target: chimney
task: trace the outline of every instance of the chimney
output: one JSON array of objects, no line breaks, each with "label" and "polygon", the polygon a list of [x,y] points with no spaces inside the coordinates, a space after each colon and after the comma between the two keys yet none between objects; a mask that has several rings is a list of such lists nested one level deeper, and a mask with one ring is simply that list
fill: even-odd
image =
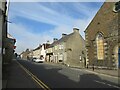
[{"label": "chimney", "polygon": [[46,44],[50,44],[50,41],[48,39]]},{"label": "chimney", "polygon": [[62,33],[62,37],[65,37],[67,34]]},{"label": "chimney", "polygon": [[79,29],[77,28],[73,28],[73,32],[78,33],[79,33]]},{"label": "chimney", "polygon": [[53,38],[53,42],[57,41],[58,39],[57,38]]}]

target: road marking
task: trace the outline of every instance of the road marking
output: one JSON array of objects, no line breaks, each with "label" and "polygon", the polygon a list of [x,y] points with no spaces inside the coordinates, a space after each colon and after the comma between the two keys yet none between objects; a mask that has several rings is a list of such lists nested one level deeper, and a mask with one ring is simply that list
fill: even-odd
[{"label": "road marking", "polygon": [[100,83],[106,85],[117,88],[120,88],[119,86],[111,85],[112,84],[107,84],[107,83],[95,80],[94,79],[95,82]]},{"label": "road marking", "polygon": [[33,74],[22,65],[17,61],[16,61],[25,72],[30,76],[31,76],[32,79],[40,86],[45,90],[52,90],[50,88],[39,79]]},{"label": "road marking", "polygon": [[103,84],[107,84],[106,83],[94,80],[95,82]]}]

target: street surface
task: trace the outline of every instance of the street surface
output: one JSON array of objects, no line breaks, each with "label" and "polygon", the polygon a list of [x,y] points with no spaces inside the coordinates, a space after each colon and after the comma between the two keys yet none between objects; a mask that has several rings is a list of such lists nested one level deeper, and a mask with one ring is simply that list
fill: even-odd
[{"label": "street surface", "polygon": [[99,75],[92,73],[89,72],[84,69],[80,69],[70,68],[62,65],[56,64],[40,63],[36,63],[31,61],[21,60],[17,60],[21,66],[22,65],[26,70],[28,70],[27,74],[29,74],[33,76],[34,78],[35,76],[35,80],[39,85],[39,82],[42,83],[42,86],[40,84],[41,88],[43,86],[45,86],[47,88],[120,88],[120,86],[118,86],[118,78],[110,77],[102,75],[99,74]]}]

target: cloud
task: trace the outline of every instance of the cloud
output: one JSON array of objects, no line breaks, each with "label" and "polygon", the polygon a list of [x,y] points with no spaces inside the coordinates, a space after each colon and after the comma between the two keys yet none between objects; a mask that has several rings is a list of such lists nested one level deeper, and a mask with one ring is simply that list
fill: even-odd
[{"label": "cloud", "polygon": [[15,35],[13,36],[17,39],[16,46],[17,46],[16,51],[17,52],[19,53],[23,51],[27,48],[31,49],[35,48],[40,44],[45,43],[48,39],[51,40],[52,40],[52,37],[48,36],[50,35],[45,34],[41,33],[43,34],[36,34],[29,32],[28,28],[29,29],[31,28],[27,27],[23,26],[25,25],[19,24],[9,24],[9,33],[13,35]]},{"label": "cloud", "polygon": [[[105,0],[11,0],[11,2],[104,2]],[[106,0],[108,2],[112,2],[117,1],[119,0]]]},{"label": "cloud", "polygon": [[[53,38],[61,38],[61,34],[64,33],[68,34],[72,32],[73,27],[78,27],[80,29],[80,33],[83,37],[84,39],[84,31],[85,29],[92,19],[94,14],[95,14],[97,10],[93,12],[92,16],[90,13],[91,13],[90,11],[80,10],[82,9],[86,9],[91,7],[84,6],[81,4],[75,4],[77,5],[76,7],[74,3],[73,9],[74,8],[80,13],[78,14],[82,13],[87,14],[89,18],[84,18],[86,19],[80,18],[75,19],[68,14],[61,13],[58,9],[57,11],[42,5],[38,3],[11,3],[10,7],[9,20],[13,22],[12,24],[9,24],[9,33],[14,36],[17,40],[16,47],[17,45],[16,52],[20,53],[27,48],[28,48],[32,49],[37,47],[38,45],[43,43],[50,39],[51,43]],[[27,19],[32,20],[35,22],[40,22],[49,24],[57,26],[55,28],[46,32],[44,32],[44,30],[40,33],[37,34],[33,32],[33,33],[29,31],[33,31],[27,24],[27,23],[23,25],[22,22],[18,22],[14,23],[14,20],[18,21],[16,20],[20,17]],[[66,9],[68,8],[64,8],[64,10]],[[81,7],[81,9],[79,8]],[[38,28],[40,28],[39,26]]]},{"label": "cloud", "polygon": [[[63,14],[57,12],[53,10],[41,5],[42,4],[36,3],[19,3],[19,4],[17,3],[11,3],[11,5],[13,4],[13,6],[11,8],[12,14],[15,16],[23,17],[25,18],[39,22],[41,22],[49,24],[56,25],[58,26],[62,24],[65,25],[70,25],[72,21],[73,23],[74,19],[70,18],[72,17],[66,16]],[[32,7],[35,6],[34,8]],[[18,11],[19,9],[19,13]],[[14,8],[15,7],[17,8]]]}]

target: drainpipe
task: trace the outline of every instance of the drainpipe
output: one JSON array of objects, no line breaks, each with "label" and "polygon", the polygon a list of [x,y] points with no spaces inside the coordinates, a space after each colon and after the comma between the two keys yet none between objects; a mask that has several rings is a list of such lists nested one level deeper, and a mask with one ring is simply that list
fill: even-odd
[{"label": "drainpipe", "polygon": [[119,47],[118,54],[118,67],[120,70],[120,49]]}]

